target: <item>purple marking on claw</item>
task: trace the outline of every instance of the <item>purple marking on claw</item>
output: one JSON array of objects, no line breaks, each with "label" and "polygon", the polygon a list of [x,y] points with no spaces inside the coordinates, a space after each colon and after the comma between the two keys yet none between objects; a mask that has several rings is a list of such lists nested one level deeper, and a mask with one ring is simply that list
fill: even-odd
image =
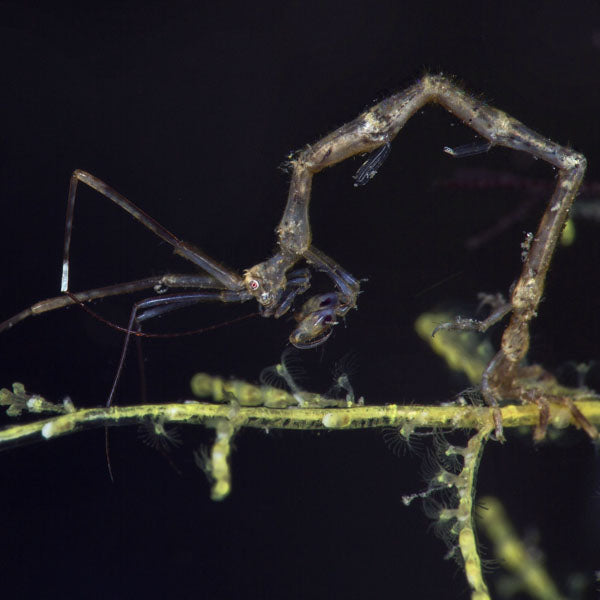
[{"label": "purple marking on claw", "polygon": [[301,320],[298,327],[291,334],[289,340],[296,347],[302,349],[306,349],[315,347],[326,341],[332,333],[332,327],[337,324],[335,312],[335,308],[321,308],[304,316]]}]

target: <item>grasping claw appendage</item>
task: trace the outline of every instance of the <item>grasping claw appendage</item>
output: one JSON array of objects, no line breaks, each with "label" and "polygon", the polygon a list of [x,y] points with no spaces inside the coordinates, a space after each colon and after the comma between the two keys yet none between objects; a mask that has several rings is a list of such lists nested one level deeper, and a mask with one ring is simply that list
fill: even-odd
[{"label": "grasping claw appendage", "polygon": [[346,308],[341,302],[339,293],[332,292],[310,298],[296,314],[295,317],[299,323],[298,327],[291,334],[289,340],[296,347],[300,349],[309,349],[324,343],[331,335],[333,326],[338,323],[337,318],[340,311]]}]

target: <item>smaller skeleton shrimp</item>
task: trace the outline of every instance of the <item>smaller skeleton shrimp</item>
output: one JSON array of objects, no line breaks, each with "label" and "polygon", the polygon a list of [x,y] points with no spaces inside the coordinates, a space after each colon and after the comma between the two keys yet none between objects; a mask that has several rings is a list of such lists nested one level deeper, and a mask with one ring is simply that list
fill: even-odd
[{"label": "smaller skeleton shrimp", "polygon": [[[558,170],[557,184],[523,265],[522,272],[512,290],[510,301],[496,308],[486,321],[458,320],[446,327],[485,330],[511,312],[511,318],[503,335],[501,349],[491,361],[483,377],[483,394],[489,404],[497,408],[496,397],[520,397],[521,393],[507,382],[516,381],[519,366],[529,348],[529,323],[534,317],[544,289],[545,279],[555,247],[584,175],[586,160],[581,154],[552,142],[501,111],[469,95],[444,75],[425,75],[412,86],[380,102],[320,140],[295,154],[289,163],[292,173],[287,205],[277,229],[279,249],[272,257],[248,269],[240,276],[175,236],[128,200],[97,178],[83,171],[74,171],[69,189],[61,291],[67,295],[42,301],[0,324],[0,332],[27,317],[74,303],[85,303],[95,299],[150,288],[160,289],[177,288],[196,290],[152,297],[136,303],[131,314],[119,370],[122,366],[129,337],[142,321],[181,307],[208,301],[225,302],[244,302],[252,298],[256,300],[263,316],[279,318],[290,310],[295,299],[310,288],[309,269],[294,271],[293,267],[303,258],[310,267],[328,274],[334,285],[334,291],[310,298],[295,314],[298,324],[290,336],[291,343],[298,348],[312,348],[327,340],[338,320],[355,307],[360,290],[360,282],[312,244],[308,211],[313,175],[356,154],[373,153],[355,176],[357,186],[367,183],[388,155],[391,143],[410,117],[428,103],[437,103],[470,127],[485,141],[444,151],[456,158],[471,156],[501,146],[526,152],[547,162]],[[198,266],[208,275],[165,275],[74,294],[69,291],[69,252],[76,190],[79,182],[85,183],[115,203],[172,247],[176,253]],[[496,435],[501,438],[502,427],[496,410]]]}]

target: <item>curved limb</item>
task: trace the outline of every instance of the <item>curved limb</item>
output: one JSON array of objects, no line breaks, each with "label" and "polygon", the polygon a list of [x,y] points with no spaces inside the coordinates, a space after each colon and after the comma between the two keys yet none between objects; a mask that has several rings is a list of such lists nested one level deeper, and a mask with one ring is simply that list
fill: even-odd
[{"label": "curved limb", "polygon": [[138,301],[133,306],[125,333],[125,337],[117,369],[107,402],[107,406],[111,405],[124,365],[131,335],[141,335],[141,323],[145,321],[176,310],[203,302],[217,301],[222,302],[242,302],[248,300],[250,297],[245,290],[238,292],[226,290],[186,292],[148,298]]},{"label": "curved limb", "polygon": [[71,177],[69,189],[66,218],[61,285],[61,292],[69,291],[69,262],[71,237],[77,186],[80,181],[92,188],[116,204],[132,216],[161,239],[173,246],[175,253],[195,264],[211,275],[226,288],[232,290],[241,290],[244,286],[242,278],[232,271],[226,268],[191,245],[179,239],[159,223],[118,192],[96,177],[82,170],[75,170]]},{"label": "curved limb", "polygon": [[[146,320],[186,307],[202,302],[210,301],[233,302],[244,302],[252,297],[244,290],[237,291],[225,290],[215,290],[200,292],[188,292],[158,296],[139,301],[134,304],[125,333],[125,337],[119,361],[107,401],[106,406],[110,407],[116,391],[124,366],[131,335],[136,335],[142,389],[141,387],[143,403],[146,401],[146,394],[145,371],[140,340],[140,336],[145,336],[141,332],[141,323]],[[105,428],[105,450],[108,470],[111,481],[114,479],[110,457],[108,429]]]},{"label": "curved limb", "polygon": [[280,298],[279,303],[274,313],[274,318],[279,318],[288,312],[295,298],[303,293],[310,288],[310,273],[308,269],[301,269],[288,273],[286,287]]},{"label": "curved limb", "polygon": [[305,259],[319,270],[327,274],[333,281],[338,291],[340,302],[339,316],[344,316],[350,309],[355,307],[358,295],[360,292],[360,282],[356,279],[348,272],[332,259],[313,245],[312,244],[304,254]]}]

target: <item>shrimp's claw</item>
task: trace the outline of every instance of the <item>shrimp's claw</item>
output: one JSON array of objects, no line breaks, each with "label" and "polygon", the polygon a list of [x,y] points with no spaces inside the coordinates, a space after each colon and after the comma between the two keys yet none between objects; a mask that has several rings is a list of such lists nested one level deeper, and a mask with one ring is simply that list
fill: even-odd
[{"label": "shrimp's claw", "polygon": [[291,334],[289,339],[291,344],[300,349],[307,349],[315,347],[325,342],[331,335],[333,326],[339,323],[336,318],[342,308],[343,308],[339,293],[331,292],[310,298],[296,314],[295,317],[299,324],[295,330]]}]

